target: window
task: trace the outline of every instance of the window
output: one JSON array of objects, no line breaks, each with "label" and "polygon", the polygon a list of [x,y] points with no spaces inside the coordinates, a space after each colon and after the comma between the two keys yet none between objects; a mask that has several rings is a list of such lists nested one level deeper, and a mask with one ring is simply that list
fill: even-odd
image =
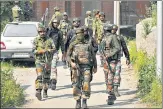
[{"label": "window", "polygon": [[71,1],[65,1],[65,12],[67,12],[68,16],[72,17],[71,16]]},{"label": "window", "polygon": [[14,24],[11,24],[7,25],[7,26],[5,30],[4,35],[6,37],[34,37],[38,35],[37,29],[36,25],[32,24],[17,24],[19,25]]}]

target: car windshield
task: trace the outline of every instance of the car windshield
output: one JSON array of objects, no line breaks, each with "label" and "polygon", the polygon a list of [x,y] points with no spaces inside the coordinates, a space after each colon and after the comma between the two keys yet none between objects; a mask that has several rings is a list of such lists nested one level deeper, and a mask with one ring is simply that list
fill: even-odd
[{"label": "car windshield", "polygon": [[34,37],[38,35],[36,34],[38,34],[36,25],[32,24],[23,24],[15,25],[17,24],[13,25],[15,24],[11,24],[7,25],[7,26],[5,30],[4,35],[6,37]]}]

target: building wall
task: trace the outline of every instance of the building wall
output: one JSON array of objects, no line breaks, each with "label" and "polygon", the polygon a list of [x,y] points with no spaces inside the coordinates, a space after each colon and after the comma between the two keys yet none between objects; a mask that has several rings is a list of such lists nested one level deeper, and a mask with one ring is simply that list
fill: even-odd
[{"label": "building wall", "polygon": [[[83,19],[84,21],[85,13],[87,9],[92,11],[94,9],[98,9],[106,13],[106,19],[113,23],[114,11],[114,1],[108,1],[104,0],[100,2],[101,1],[95,0],[94,0],[90,6],[89,8],[87,4],[88,2],[88,1],[70,1],[71,6],[70,7],[70,12],[71,10],[69,17],[71,20],[74,17],[80,17],[82,21]],[[51,1],[53,0],[49,0],[44,1],[34,1],[33,5],[34,13],[34,20],[40,21],[42,16],[45,11],[46,7],[48,7],[49,11],[48,16],[48,20],[51,19],[51,18],[54,13],[54,7],[57,6],[60,8],[61,12],[67,11],[67,9],[65,9],[65,1],[67,1],[68,0],[55,1],[57,0]],[[135,3],[134,4],[131,0],[129,3],[128,1],[129,9],[131,12],[127,13],[120,13],[124,16],[126,14],[128,18],[127,21],[129,18],[128,24],[133,24],[138,22],[140,18],[139,17],[141,16],[142,16],[146,13],[145,10],[145,5],[149,5],[149,1],[135,1]],[[124,19],[125,21],[125,17],[121,17],[123,21]],[[127,23],[122,23],[121,21],[121,24],[125,24]],[[134,10],[135,13],[132,12]],[[139,16],[136,15],[141,15],[138,17]],[[125,22],[124,20],[123,22]],[[89,2],[90,3],[90,0]]]}]

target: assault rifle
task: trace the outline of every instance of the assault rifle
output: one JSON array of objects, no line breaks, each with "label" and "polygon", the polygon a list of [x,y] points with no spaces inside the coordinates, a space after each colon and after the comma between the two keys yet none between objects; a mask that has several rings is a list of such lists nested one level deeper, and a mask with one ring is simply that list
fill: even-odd
[{"label": "assault rifle", "polygon": [[107,57],[106,56],[104,52],[103,48],[101,49],[103,56],[106,58],[102,60],[106,63],[106,64],[109,70],[111,71],[111,66],[110,65],[111,59]]},{"label": "assault rifle", "polygon": [[80,67],[78,63],[79,63],[78,59],[78,55],[75,55],[73,60],[72,58],[72,61],[76,64],[77,72],[77,76],[79,76],[81,71]]},{"label": "assault rifle", "polygon": [[48,12],[48,8],[46,8],[45,12],[42,17],[41,20],[43,24],[43,26],[44,24],[46,28],[46,23]]}]

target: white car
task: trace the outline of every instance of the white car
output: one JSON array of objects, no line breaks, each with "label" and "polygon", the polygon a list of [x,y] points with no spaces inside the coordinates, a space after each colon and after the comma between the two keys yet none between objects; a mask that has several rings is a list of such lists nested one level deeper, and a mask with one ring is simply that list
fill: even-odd
[{"label": "white car", "polygon": [[1,60],[4,59],[8,59],[25,60],[30,60],[34,61],[34,56],[32,52],[32,44],[34,39],[38,34],[37,30],[38,26],[37,26],[39,22],[34,22],[30,21],[28,22],[12,22],[7,24],[4,29],[1,35],[0,47],[1,51],[1,57],[0,55]]}]

